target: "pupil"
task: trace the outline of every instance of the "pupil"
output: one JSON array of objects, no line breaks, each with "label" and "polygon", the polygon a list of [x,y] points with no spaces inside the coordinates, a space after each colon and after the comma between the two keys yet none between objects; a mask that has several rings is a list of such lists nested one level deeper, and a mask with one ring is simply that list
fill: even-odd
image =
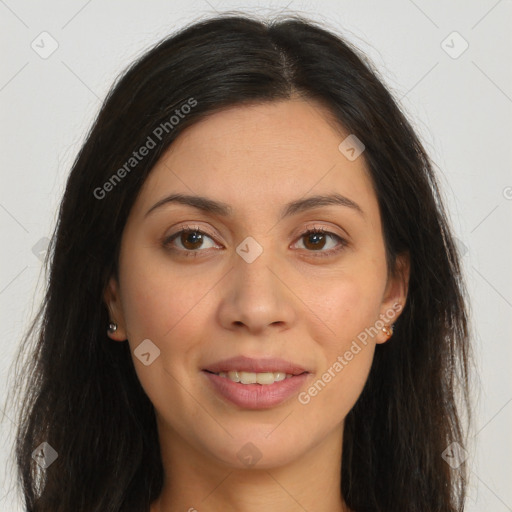
[{"label": "pupil", "polygon": [[323,246],[322,242],[326,241],[325,240],[325,235],[322,233],[312,233],[306,238],[308,239],[308,243],[312,242],[313,249],[314,248],[322,248]]},{"label": "pupil", "polygon": [[182,242],[185,248],[194,249],[199,248],[202,242],[202,235],[196,231],[193,232],[183,233],[182,238]]}]

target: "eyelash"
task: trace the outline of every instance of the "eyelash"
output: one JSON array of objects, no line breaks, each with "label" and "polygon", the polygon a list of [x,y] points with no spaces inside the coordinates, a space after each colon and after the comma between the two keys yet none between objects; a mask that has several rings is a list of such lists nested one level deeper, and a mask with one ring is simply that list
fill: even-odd
[{"label": "eyelash", "polygon": [[[186,257],[197,257],[201,251],[201,249],[192,250],[182,249],[177,249],[170,246],[171,243],[183,233],[200,233],[201,235],[205,235],[213,240],[213,237],[208,234],[197,227],[191,226],[183,226],[180,230],[167,237],[162,241],[162,245],[167,249],[173,252],[179,252]],[[342,250],[348,245],[347,241],[338,235],[322,228],[315,228],[308,229],[299,236],[298,240],[315,233],[326,235],[338,240],[338,246],[337,248],[324,251],[306,251],[310,253],[316,253],[314,257],[327,257],[336,254]]]}]

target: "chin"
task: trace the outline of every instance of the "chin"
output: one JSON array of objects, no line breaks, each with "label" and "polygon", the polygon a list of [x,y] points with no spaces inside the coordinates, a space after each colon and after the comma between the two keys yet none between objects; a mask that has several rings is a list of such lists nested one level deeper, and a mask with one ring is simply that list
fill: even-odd
[{"label": "chin", "polygon": [[[258,435],[248,436],[246,431],[240,437],[234,436],[225,442],[222,446],[218,444],[206,448],[215,459],[227,467],[234,469],[269,469],[283,466],[289,464],[299,457],[303,450],[300,449],[300,444],[290,436],[277,435],[275,432],[268,437],[269,428],[265,428],[265,432],[262,432]],[[304,451],[308,448],[305,446]]]}]

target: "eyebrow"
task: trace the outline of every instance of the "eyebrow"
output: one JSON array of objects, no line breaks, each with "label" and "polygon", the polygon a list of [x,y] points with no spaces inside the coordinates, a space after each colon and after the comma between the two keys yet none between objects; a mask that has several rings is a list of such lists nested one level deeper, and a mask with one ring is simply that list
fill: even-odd
[{"label": "eyebrow", "polygon": [[[338,193],[324,195],[317,195],[299,199],[286,204],[281,213],[280,220],[287,217],[312,209],[325,206],[336,205],[347,207],[354,210],[364,218],[365,214],[361,207],[354,201]],[[232,215],[232,209],[230,205],[201,196],[178,194],[172,194],[160,200],[155,204],[146,212],[145,218],[152,212],[166,204],[175,203],[191,206],[207,213],[214,214],[226,217]]]}]

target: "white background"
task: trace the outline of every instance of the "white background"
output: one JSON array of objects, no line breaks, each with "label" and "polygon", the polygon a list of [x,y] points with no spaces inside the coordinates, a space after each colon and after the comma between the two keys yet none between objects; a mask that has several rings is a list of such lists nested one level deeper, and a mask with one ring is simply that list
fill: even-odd
[{"label": "white background", "polygon": [[[299,12],[324,23],[350,40],[371,57],[389,88],[412,119],[436,165],[454,230],[464,255],[463,262],[471,299],[471,317],[479,376],[473,376],[476,415],[470,445],[471,478],[467,511],[512,512],[512,336],[512,226],[512,152],[512,4],[511,0],[451,1],[395,0],[391,1],[231,2],[217,0],[179,1],[30,1],[0,0],[2,64],[0,69],[1,147],[0,229],[1,233],[0,300],[1,315],[0,360],[0,437],[0,510],[19,511],[13,486],[13,464],[9,459],[15,415],[3,406],[14,354],[40,299],[44,278],[41,261],[32,248],[51,234],[67,174],[86,133],[114,78],[137,56],[155,42],[192,20],[231,9],[249,10],[268,15],[282,11]],[[442,42],[456,30],[470,46],[456,59],[444,51]],[[44,30],[58,43],[58,49],[45,60],[30,47],[33,41],[49,50],[50,39],[40,42]],[[465,44],[457,35],[445,41],[456,54]]]}]

